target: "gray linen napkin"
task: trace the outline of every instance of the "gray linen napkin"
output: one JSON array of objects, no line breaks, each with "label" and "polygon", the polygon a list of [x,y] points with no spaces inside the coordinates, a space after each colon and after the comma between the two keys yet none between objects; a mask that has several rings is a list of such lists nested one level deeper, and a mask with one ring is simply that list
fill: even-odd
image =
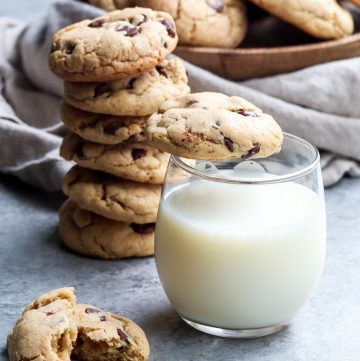
[{"label": "gray linen napkin", "polygon": [[[52,35],[60,28],[85,18],[90,18],[100,15],[102,11],[84,3],[64,0],[58,0],[50,7],[46,16],[25,26],[21,23],[12,19],[0,18],[0,171],[16,175],[26,182],[49,191],[60,190],[64,174],[72,164],[59,158],[58,150],[65,131],[60,122],[58,107],[62,92],[62,82],[48,71],[47,60]],[[193,65],[186,63],[191,85],[193,91],[217,91],[244,97],[275,117],[284,130],[307,139],[322,150],[322,166],[325,186],[334,184],[346,174],[353,176],[360,176],[360,101],[360,59],[356,58],[312,67],[293,73],[238,83],[223,79]]]}]

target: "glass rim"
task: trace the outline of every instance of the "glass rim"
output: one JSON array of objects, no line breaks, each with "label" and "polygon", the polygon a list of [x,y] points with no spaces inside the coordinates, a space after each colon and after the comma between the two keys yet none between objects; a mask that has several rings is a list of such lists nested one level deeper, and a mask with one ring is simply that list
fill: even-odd
[{"label": "glass rim", "polygon": [[[319,166],[320,158],[320,154],[317,148],[307,141],[302,138],[286,132],[283,132],[284,138],[300,142],[304,146],[310,148],[314,154],[314,158],[311,163],[303,167],[302,169],[282,175],[276,175],[270,178],[256,178],[236,177],[238,178],[220,176],[212,174],[207,174],[185,163],[180,157],[173,155],[170,158],[176,165],[185,171],[205,180],[216,182],[235,184],[267,184],[282,183],[296,180],[310,173]],[[218,162],[231,161],[231,158],[226,160],[221,160]],[[236,160],[240,158],[232,158]],[[252,161],[250,158],[248,161]],[[253,161],[256,161],[254,158]]]}]

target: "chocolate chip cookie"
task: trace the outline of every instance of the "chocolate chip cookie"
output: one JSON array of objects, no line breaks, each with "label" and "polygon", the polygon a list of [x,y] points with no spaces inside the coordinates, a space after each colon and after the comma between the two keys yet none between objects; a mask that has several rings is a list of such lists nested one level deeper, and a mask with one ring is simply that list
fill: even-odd
[{"label": "chocolate chip cookie", "polygon": [[74,166],[65,177],[63,188],[64,193],[81,208],[98,214],[110,219],[125,222],[143,224],[155,222],[161,193],[161,185],[146,184],[129,181],[103,173]]},{"label": "chocolate chip cookie", "polygon": [[8,336],[7,344],[9,359],[11,361],[38,360],[50,360],[69,361],[74,343],[77,337],[77,329],[73,317],[73,309],[75,302],[75,297],[73,293],[73,288],[64,288],[55,290],[41,296],[27,307]]},{"label": "chocolate chip cookie", "polygon": [[279,126],[271,116],[263,113],[259,108],[239,97],[234,96],[230,97],[219,93],[208,93],[192,94],[167,101],[161,105],[157,113],[151,116],[148,122],[147,132],[150,144],[162,150],[185,158],[196,159],[221,160],[236,157],[244,159],[266,157],[279,151],[283,140],[283,135]]},{"label": "chocolate chip cookie", "polygon": [[84,111],[73,107],[65,102],[63,102],[61,106],[61,116],[65,126],[73,132],[77,134],[82,138],[87,140],[104,144],[116,144],[124,142],[142,142],[146,140],[145,132],[144,131],[148,117],[144,116],[134,117],[128,117],[126,116],[120,117],[103,114],[97,114]]},{"label": "chocolate chip cookie", "polygon": [[75,317],[78,330],[78,340],[73,354],[76,359],[84,361],[119,360],[144,361],[148,359],[150,352],[148,341],[142,329],[134,322],[124,317],[103,311],[91,305],[81,304],[75,305]]},{"label": "chocolate chip cookie", "polygon": [[170,15],[164,12],[158,12],[144,8],[129,8],[122,10],[118,10],[92,20],[85,20],[67,27],[57,32],[53,37],[49,63],[50,68],[59,78],[70,81],[89,82],[96,82],[109,81],[131,76],[151,69],[159,64],[176,46],[178,40],[174,22]]},{"label": "chocolate chip cookie", "polygon": [[173,60],[165,60],[150,71],[134,76],[111,82],[93,83],[81,83],[65,82],[64,95],[66,101],[75,107],[91,112],[109,114],[120,116],[145,116],[154,113],[158,108],[162,102],[175,97],[189,93],[190,89],[187,84],[187,78],[185,68],[180,60],[175,59]]},{"label": "chocolate chip cookie", "polygon": [[60,151],[61,156],[67,160],[72,160],[83,167],[101,171],[112,174],[118,177],[137,182],[156,184],[163,184],[165,173],[169,158],[169,154],[162,152],[155,148],[143,143],[135,143],[111,145],[104,145],[96,143],[88,142],[73,134],[71,134],[64,138]]},{"label": "chocolate chip cookie", "polygon": [[214,47],[235,47],[239,45],[245,36],[247,28],[246,8],[243,0],[175,0],[171,1],[161,0],[136,0],[137,5],[167,12],[174,18],[179,38],[179,43],[188,45]]},{"label": "chocolate chip cookie", "polygon": [[118,259],[130,257],[140,257],[154,255],[154,235],[155,223],[145,224],[127,223],[111,220],[79,208],[71,201],[66,201],[60,209],[59,214],[60,219],[59,226],[59,233],[65,245],[72,250],[80,254],[88,256],[106,259]]},{"label": "chocolate chip cookie", "polygon": [[340,6],[336,0],[294,0],[290,1],[282,0],[249,0],[265,10],[287,22],[301,29],[312,36],[323,39],[337,39],[353,33],[354,29],[354,22],[350,12]]}]

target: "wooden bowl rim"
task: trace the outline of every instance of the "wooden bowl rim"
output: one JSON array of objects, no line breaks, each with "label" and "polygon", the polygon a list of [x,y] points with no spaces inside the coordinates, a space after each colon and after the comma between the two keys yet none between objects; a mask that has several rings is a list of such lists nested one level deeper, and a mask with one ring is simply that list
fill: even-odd
[{"label": "wooden bowl rim", "polygon": [[235,55],[258,54],[267,54],[280,53],[299,52],[315,50],[326,48],[333,48],[346,45],[353,43],[360,42],[360,33],[358,33],[339,39],[323,41],[317,43],[311,44],[306,44],[286,46],[272,47],[250,48],[237,48],[233,49],[227,48],[212,48],[206,47],[184,46],[178,46],[176,50],[201,53],[207,54],[212,53],[227,55],[231,54]]}]

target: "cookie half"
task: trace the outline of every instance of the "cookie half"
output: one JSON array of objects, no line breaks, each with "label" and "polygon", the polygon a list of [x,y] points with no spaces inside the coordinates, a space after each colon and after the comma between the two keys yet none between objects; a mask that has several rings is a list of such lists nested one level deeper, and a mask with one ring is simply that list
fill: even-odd
[{"label": "cookie half", "polygon": [[70,360],[73,344],[77,337],[77,329],[73,319],[73,309],[75,301],[75,297],[73,293],[73,288],[64,288],[49,292],[49,293],[41,296],[27,307],[8,336],[7,342],[9,361],[30,360]]},{"label": "cookie half", "polygon": [[88,256],[106,259],[118,259],[132,257],[140,257],[149,256],[154,254],[154,236],[155,224],[140,224],[120,222],[108,219],[85,210],[80,209],[76,204],[71,201],[66,201],[59,211],[59,233],[65,245],[72,250],[80,254]]},{"label": "cookie half", "polygon": [[144,143],[135,143],[111,145],[105,145],[86,141],[74,134],[69,134],[63,141],[60,149],[60,153],[63,158],[74,161],[82,167],[101,171],[112,174],[118,177],[137,182],[156,184],[162,184],[164,180],[166,170],[170,155]]},{"label": "cookie half", "polygon": [[264,113],[254,105],[239,97],[231,97],[218,93],[195,93],[168,101],[162,104],[157,112],[149,118],[147,130],[149,143],[163,151],[186,158],[195,159],[220,160],[236,157],[244,159],[266,157],[280,150],[283,139],[283,135],[280,127],[271,116]]},{"label": "cookie half", "polygon": [[142,329],[134,322],[124,317],[109,312],[105,312],[91,305],[81,304],[75,305],[75,318],[78,331],[78,339],[74,349],[73,355],[78,359],[83,361],[116,360],[122,360],[145,361],[149,358],[150,350],[146,336]]},{"label": "cookie half", "polygon": [[184,66],[180,60],[175,59],[173,60],[165,60],[150,71],[134,76],[111,82],[91,83],[83,83],[65,82],[64,93],[65,100],[70,104],[77,108],[94,113],[100,113],[121,116],[144,116],[152,114],[157,110],[161,103],[169,99],[182,95],[188,94],[191,91],[187,84],[188,80]]},{"label": "cookie half", "polygon": [[164,12],[157,12],[150,9],[136,7],[115,11],[91,20],[85,20],[62,29],[54,35],[49,60],[50,69],[60,78],[64,80],[84,82],[94,82],[109,81],[134,75],[151,69],[159,64],[176,46],[178,40],[174,22],[170,15]]},{"label": "cookie half", "polygon": [[157,0],[136,0],[137,5],[167,12],[173,17],[175,22],[180,44],[187,45],[213,47],[221,47],[230,48],[238,46],[244,38],[247,30],[247,22],[245,2],[242,0],[175,0],[171,1]]},{"label": "cookie half", "polygon": [[120,117],[103,114],[97,114],[84,111],[76,108],[62,101],[61,110],[61,117],[66,127],[84,139],[103,144],[116,144],[124,142],[141,142],[146,140],[145,131],[146,122],[148,117],[144,116],[134,117],[128,117],[126,116]]},{"label": "cookie half", "polygon": [[143,224],[156,222],[156,218],[161,194],[161,185],[147,184],[129,181],[103,173],[75,166],[65,176],[63,188],[64,193],[81,208],[114,220],[133,223]]},{"label": "cookie half", "polygon": [[354,22],[350,12],[340,6],[336,0],[313,0],[315,1],[303,0],[282,1],[276,0],[249,0],[270,13],[299,28],[309,34],[317,38],[326,39],[337,39],[352,34],[354,30]]}]

